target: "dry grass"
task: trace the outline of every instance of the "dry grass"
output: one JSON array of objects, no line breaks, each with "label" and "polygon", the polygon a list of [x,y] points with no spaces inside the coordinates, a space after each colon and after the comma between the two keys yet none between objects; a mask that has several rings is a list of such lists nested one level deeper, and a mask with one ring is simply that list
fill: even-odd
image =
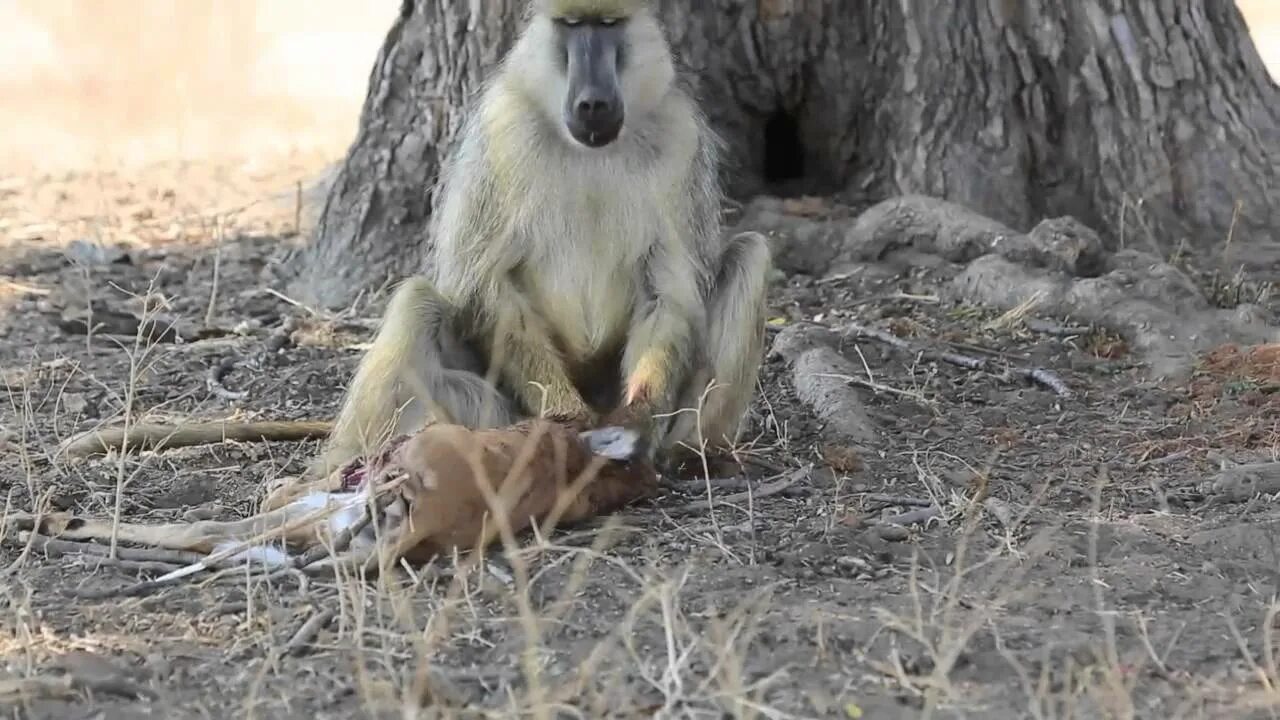
[{"label": "dry grass", "polygon": [[[593,529],[518,539],[503,527],[499,549],[423,569],[387,567],[375,580],[344,574],[291,588],[272,586],[247,571],[222,571],[196,584],[202,591],[238,587],[245,600],[192,613],[190,622],[212,623],[225,613],[237,621],[207,638],[234,658],[259,658],[234,716],[271,717],[279,708],[279,682],[316,657],[342,658],[363,711],[372,717],[598,717],[615,716],[772,718],[863,717],[861,697],[834,686],[828,699],[810,698],[811,711],[779,706],[770,698],[813,669],[793,661],[759,664],[761,635],[791,612],[775,602],[776,585],[763,586],[709,612],[690,599],[697,563],[667,562],[643,552],[623,557],[616,550],[655,532],[653,527],[627,527],[625,516]],[[1033,528],[1026,521],[1044,510],[1035,500],[994,524],[989,480],[1001,462],[994,453],[965,490],[949,489],[936,467],[960,459],[926,451],[912,460],[918,483],[943,512],[941,534],[955,545],[941,564],[915,552],[902,580],[905,601],[872,604],[852,615],[824,612],[795,626],[820,637],[845,624],[874,628],[851,663],[893,691],[907,696],[921,719],[989,712],[980,693],[957,676],[979,635],[990,635],[1023,694],[1020,711],[1036,718],[1142,718],[1140,668],[1171,678],[1167,659],[1178,638],[1152,640],[1151,619],[1112,610],[1107,573],[1098,559],[1098,528],[1114,522],[1102,503],[1109,475],[1098,474],[1088,509]],[[13,676],[0,685],[0,701],[26,707],[53,698],[139,696],[154,692],[123,674],[99,674],[57,659],[69,653],[153,652],[147,641],[101,633],[77,639],[55,631],[28,609],[38,590],[17,581],[6,583],[5,600],[15,613],[0,636],[0,648]],[[1067,522],[1086,524],[1092,608],[1102,631],[1075,655],[1034,662],[1003,644],[1009,619],[1039,595],[1031,579],[1065,540]],[[1276,670],[1270,635],[1272,609],[1265,618],[1261,653],[1239,633],[1236,643],[1257,680],[1242,688],[1220,687],[1208,676],[1180,680],[1184,712],[1168,716],[1192,718],[1207,699],[1236,710],[1275,707]],[[587,623],[596,609],[583,600],[604,587],[627,600],[619,605],[612,629],[569,651],[563,644],[564,630]],[[118,518],[134,477],[162,462],[159,455],[108,458],[115,468],[114,496],[101,509]],[[755,566],[756,558],[727,538],[720,516],[712,513],[709,529],[675,528],[740,565]],[[139,375],[156,346],[140,336],[129,349],[130,382],[119,390],[125,422]],[[23,426],[34,425],[43,405],[59,408],[60,398],[34,398],[29,384],[10,393]],[[509,660],[468,672],[458,666],[461,649],[483,647]],[[468,688],[478,681],[485,687],[486,709],[468,709]],[[8,581],[41,558],[24,552],[5,572]],[[38,474],[27,472],[33,498],[47,495]],[[48,453],[39,442],[18,441],[25,452]],[[777,455],[782,436],[742,448],[744,456],[770,440]],[[708,474],[701,479],[711,502],[718,493]],[[754,526],[753,506],[738,511]]]},{"label": "dry grass", "polygon": [[[919,441],[900,480],[888,472],[870,480],[917,488],[941,511],[941,526],[910,531],[916,549],[905,571],[874,569],[850,553],[850,581],[884,584],[846,609],[827,602],[850,586],[765,574],[760,533],[767,523],[754,497],[730,506],[704,467],[700,488],[713,511],[687,520],[665,515],[623,516],[596,528],[516,539],[507,531],[494,553],[379,576],[312,580],[306,587],[268,585],[248,572],[221,573],[165,602],[129,601],[126,616],[91,604],[69,610],[49,601],[35,571],[52,563],[25,549],[1,573],[0,706],[31,707],[52,696],[104,701],[145,691],[123,671],[69,662],[71,657],[128,654],[181,664],[183,653],[202,653],[203,663],[247,676],[244,695],[211,716],[276,717],[296,702],[312,717],[306,697],[281,699],[281,687],[293,683],[309,696],[353,686],[362,712],[374,717],[484,716],[489,717],[883,717],[897,708],[920,717],[1140,718],[1155,685],[1176,699],[1163,706],[1163,717],[1241,717],[1249,708],[1275,712],[1280,675],[1273,651],[1274,604],[1254,619],[1206,605],[1200,612],[1230,628],[1244,673],[1179,671],[1170,656],[1182,633],[1164,621],[1117,610],[1117,566],[1099,559],[1099,533],[1137,521],[1109,506],[1130,491],[1099,470],[1086,506],[1066,512],[1040,504],[1059,467],[1047,472],[1037,493],[1006,515],[992,499],[992,478],[1009,469],[997,459],[973,474],[979,481],[957,489],[940,469],[958,460]],[[28,32],[5,30],[11,53],[0,48],[0,253],[57,247],[79,238],[152,250],[221,243],[224,233],[288,236],[299,230],[295,189],[342,155],[355,121],[373,53],[396,3],[297,2],[88,0],[0,0],[0,25],[13,29],[21,13]],[[139,420],[138,389],[150,379],[161,350],[140,335],[122,346],[90,333],[80,351],[3,367],[6,402],[0,447],[17,462],[8,496],[24,495],[23,510],[46,506],[58,486],[92,487],[83,506],[111,517],[138,514],[141,479],[194,472],[164,454],[118,455],[96,466],[60,466],[50,457],[63,429],[77,426],[79,403],[63,390],[74,382],[93,383],[112,400],[100,416]],[[1068,565],[1052,563],[1083,527],[1089,603],[1078,610],[1098,622],[1080,652],[1061,652],[1035,627],[1036,573],[1067,577]],[[779,387],[760,385],[765,432],[740,448],[744,457],[788,458],[804,454]],[[860,490],[844,475],[784,521],[800,525],[812,514],[825,534],[836,534]],[[980,687],[961,667],[991,641],[1020,697],[997,716],[991,687]],[[1280,13],[1272,0],[1241,0],[1264,57],[1280,69]],[[872,389],[934,406],[934,370],[882,378],[862,359]],[[0,312],[58,289],[0,277]],[[814,657],[776,656],[779,629],[813,637]],[[86,305],[124,302],[107,278],[85,272]],[[247,288],[221,288],[196,299],[205,317],[215,318]],[[716,594],[718,579],[754,570],[770,581]],[[127,356],[127,378],[107,377],[98,358],[117,350]],[[291,456],[270,457],[262,487],[297,463]],[[150,313],[176,300],[148,292],[137,299]],[[901,705],[868,710],[876,695],[904,697]],[[1144,426],[1139,464],[1158,453]],[[485,710],[462,707],[478,686],[487,700]],[[59,568],[66,575],[89,575],[88,561]],[[785,689],[819,677],[801,698]],[[319,36],[342,44],[319,51],[309,44]],[[52,43],[44,55],[35,28],[46,30]],[[177,18],[157,13],[181,6]]]}]

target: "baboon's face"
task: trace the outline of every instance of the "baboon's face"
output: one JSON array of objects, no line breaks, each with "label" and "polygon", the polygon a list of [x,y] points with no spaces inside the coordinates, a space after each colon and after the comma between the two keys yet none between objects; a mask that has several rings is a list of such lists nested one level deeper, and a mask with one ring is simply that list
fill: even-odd
[{"label": "baboon's face", "polygon": [[604,16],[582,16],[566,15],[554,18],[557,49],[567,81],[567,88],[563,109],[563,120],[571,136],[582,145],[592,148],[604,147],[616,140],[622,130],[625,117],[625,104],[620,82],[627,42],[627,18]]}]

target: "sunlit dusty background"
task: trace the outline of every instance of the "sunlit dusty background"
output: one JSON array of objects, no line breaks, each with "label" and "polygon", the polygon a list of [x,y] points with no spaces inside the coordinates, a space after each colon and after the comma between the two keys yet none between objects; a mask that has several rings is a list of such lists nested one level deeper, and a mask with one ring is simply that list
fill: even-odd
[{"label": "sunlit dusty background", "polygon": [[[0,0],[0,170],[12,172],[126,165],[171,159],[246,158],[262,164],[283,155],[312,159],[339,157],[353,133],[371,64],[400,0]],[[1257,42],[1276,75],[1280,77],[1280,0],[1239,0],[1253,26]]]},{"label": "sunlit dusty background", "polygon": [[49,167],[108,162],[141,162],[170,157],[201,158],[291,151],[339,154],[353,131],[371,64],[399,0],[0,0],[0,161]]}]

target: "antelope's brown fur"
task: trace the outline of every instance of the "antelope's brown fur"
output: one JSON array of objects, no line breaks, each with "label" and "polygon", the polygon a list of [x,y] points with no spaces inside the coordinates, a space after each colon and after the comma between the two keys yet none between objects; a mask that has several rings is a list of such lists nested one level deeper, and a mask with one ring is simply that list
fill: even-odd
[{"label": "antelope's brown fur", "polygon": [[[364,466],[372,482],[379,477],[401,474],[402,480],[396,490],[403,516],[397,526],[382,534],[391,558],[419,564],[456,550],[465,552],[492,543],[504,522],[515,535],[537,524],[575,523],[614,511],[655,491],[657,473],[643,452],[628,460],[611,460],[593,454],[579,434],[586,428],[579,422],[563,416],[555,419],[535,419],[498,429],[472,429],[459,425],[434,423],[411,435],[395,438]],[[205,521],[154,525],[121,523],[113,527],[118,541],[207,553],[230,543],[250,541],[270,533],[290,547],[311,545],[334,534],[325,518],[301,500],[313,493],[334,493],[342,490],[343,472],[339,470],[319,481],[281,488],[266,499],[259,514],[236,522]],[[112,522],[58,514],[27,523],[45,533],[69,539],[109,540],[113,531]]]}]

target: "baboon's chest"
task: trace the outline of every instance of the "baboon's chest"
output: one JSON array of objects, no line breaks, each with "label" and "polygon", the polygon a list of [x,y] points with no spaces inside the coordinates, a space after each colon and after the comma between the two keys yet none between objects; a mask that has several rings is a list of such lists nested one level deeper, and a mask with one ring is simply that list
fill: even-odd
[{"label": "baboon's chest", "polygon": [[557,197],[544,197],[542,206],[530,209],[521,233],[526,239],[526,254],[519,279],[535,312],[544,320],[569,359],[585,360],[614,349],[624,341],[639,297],[638,289],[644,268],[640,265],[656,235],[653,207],[642,198],[621,197],[616,187],[578,185],[571,188],[562,188]]}]

